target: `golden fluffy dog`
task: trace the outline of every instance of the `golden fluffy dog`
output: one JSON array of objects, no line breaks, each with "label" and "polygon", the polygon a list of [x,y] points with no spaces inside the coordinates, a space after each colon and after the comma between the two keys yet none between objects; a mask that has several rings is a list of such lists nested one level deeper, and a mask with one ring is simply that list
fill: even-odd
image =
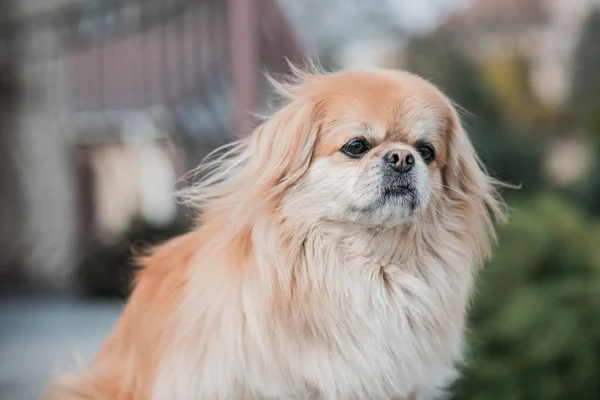
[{"label": "golden fluffy dog", "polygon": [[204,179],[187,194],[201,209],[198,228],[159,247],[140,262],[142,268],[124,312],[93,363],[81,374],[59,376],[47,390],[46,399],[162,400],[181,399],[437,399],[456,376],[454,366],[461,357],[467,310],[475,270],[489,253],[495,237],[491,213],[502,219],[504,210],[489,176],[485,173],[450,101],[433,84],[406,72],[375,69],[329,73],[296,71],[296,77],[275,86],[287,101],[248,138],[226,148],[206,166]]}]

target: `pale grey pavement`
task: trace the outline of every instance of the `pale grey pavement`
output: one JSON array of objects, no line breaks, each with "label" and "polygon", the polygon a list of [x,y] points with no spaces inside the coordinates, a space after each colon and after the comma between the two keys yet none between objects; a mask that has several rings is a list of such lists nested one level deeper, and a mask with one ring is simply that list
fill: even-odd
[{"label": "pale grey pavement", "polygon": [[122,307],[122,301],[96,301],[76,299],[36,296],[29,295],[17,297],[0,298],[0,400],[30,400],[39,399],[42,388],[55,369],[72,370],[77,368],[78,359],[88,362],[92,359],[103,339],[110,330]]}]

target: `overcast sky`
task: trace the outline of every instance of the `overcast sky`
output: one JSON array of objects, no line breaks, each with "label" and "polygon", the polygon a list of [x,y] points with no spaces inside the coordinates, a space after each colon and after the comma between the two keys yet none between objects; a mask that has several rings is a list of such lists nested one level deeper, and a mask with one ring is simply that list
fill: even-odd
[{"label": "overcast sky", "polygon": [[310,52],[319,53],[356,42],[404,38],[426,33],[436,28],[448,14],[456,10],[465,4],[466,0],[279,0],[283,6],[286,14]]}]

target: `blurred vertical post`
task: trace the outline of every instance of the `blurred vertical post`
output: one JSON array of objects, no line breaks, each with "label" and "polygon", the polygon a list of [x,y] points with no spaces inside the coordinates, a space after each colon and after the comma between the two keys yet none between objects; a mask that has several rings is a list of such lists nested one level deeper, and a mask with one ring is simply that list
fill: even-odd
[{"label": "blurred vertical post", "polygon": [[[305,51],[304,47],[300,42],[297,36],[286,17],[283,13],[278,3],[274,0],[259,0],[261,4],[260,3],[261,18],[277,35],[278,56],[283,56],[293,64],[297,66],[302,66],[305,61]],[[280,68],[287,70],[289,65],[285,64]]]},{"label": "blurred vertical post", "polygon": [[[76,219],[77,197],[71,160],[71,144],[74,138],[70,118],[68,103],[70,91],[63,53],[65,42],[61,11],[44,13],[48,10],[63,10],[71,4],[69,0],[20,0],[12,2],[15,14],[20,16],[17,27],[20,36],[14,59],[20,95],[16,111],[16,151],[18,155],[19,180],[22,190],[23,219],[21,223],[23,231],[21,242],[25,248],[23,266],[26,275],[38,284],[58,288],[69,288],[73,281],[77,265],[78,249],[76,245]],[[44,23],[40,23],[40,16],[44,16]]]},{"label": "blurred vertical post", "polygon": [[22,212],[17,164],[15,154],[16,141],[15,137],[18,94],[18,85],[14,60],[11,54],[14,48],[14,27],[7,22],[12,15],[13,9],[12,2],[8,0],[0,0],[0,14],[3,18],[4,23],[0,25],[0,281],[4,282],[6,278],[17,274],[22,260],[21,247],[19,241],[21,234],[20,220]]},{"label": "blurred vertical post", "polygon": [[234,92],[234,133],[238,138],[250,133],[253,123],[253,118],[250,113],[255,107],[258,97],[259,65],[258,0],[228,0],[229,44],[229,54]]}]

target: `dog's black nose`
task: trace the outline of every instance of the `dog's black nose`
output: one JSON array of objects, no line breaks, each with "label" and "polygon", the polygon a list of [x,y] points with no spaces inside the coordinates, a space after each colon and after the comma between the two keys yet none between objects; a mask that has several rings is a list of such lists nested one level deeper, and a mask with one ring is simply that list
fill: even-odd
[{"label": "dog's black nose", "polygon": [[415,163],[415,159],[412,153],[408,150],[400,149],[392,150],[385,154],[384,159],[385,162],[391,165],[394,170],[401,173],[406,173],[410,171],[413,167]]}]

